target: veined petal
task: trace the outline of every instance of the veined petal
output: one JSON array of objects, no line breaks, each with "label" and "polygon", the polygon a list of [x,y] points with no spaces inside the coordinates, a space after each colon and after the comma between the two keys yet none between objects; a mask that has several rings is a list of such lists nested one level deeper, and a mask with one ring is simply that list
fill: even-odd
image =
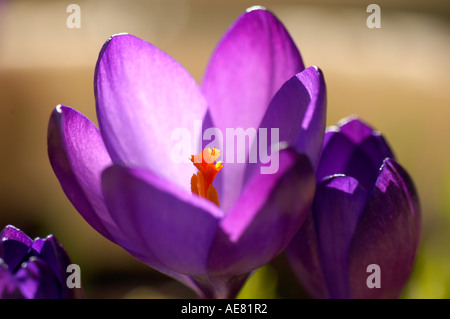
[{"label": "veined petal", "polygon": [[350,297],[350,292],[348,280],[349,272],[348,267],[348,263],[350,247],[354,233],[367,202],[367,193],[354,178],[347,176],[332,176],[319,183],[317,189],[313,207],[314,212],[313,217],[316,228],[320,259],[324,276],[328,289],[328,298],[332,298],[345,299]]},{"label": "veined petal", "polygon": [[[215,124],[225,135],[226,129],[253,129],[257,130],[273,96],[287,80],[304,69],[303,63],[299,52],[292,39],[283,25],[270,11],[260,7],[253,7],[241,15],[222,38],[211,58],[202,83],[202,88],[208,104],[208,109]],[[236,159],[222,174],[223,184],[223,194],[221,198],[222,207],[226,212],[231,208],[238,197],[244,181],[245,164],[236,163]],[[227,158],[227,152],[233,152],[235,157],[240,150],[229,150],[225,147],[221,150],[223,159]],[[248,143],[252,146],[254,137],[250,137]]]},{"label": "veined petal", "polygon": [[[415,188],[411,179],[405,170],[394,160],[388,159],[384,163],[369,201],[357,228],[351,245],[349,278],[351,287],[352,298],[398,298],[411,273],[418,247],[420,235],[421,221],[419,202]],[[381,276],[381,288],[369,289],[366,283],[368,276],[367,267],[372,264],[380,266]]]},{"label": "veined petal", "polygon": [[111,37],[103,46],[97,64],[94,83],[99,125],[104,141],[114,163],[147,169],[189,191],[189,180],[196,169],[189,163],[176,163],[172,157],[172,150],[175,144],[170,140],[176,128],[187,129],[193,139],[199,136],[193,136],[195,120],[202,121],[206,111],[206,103],[198,85],[185,69],[168,55],[149,43],[131,35],[122,34]]},{"label": "veined petal", "polygon": [[222,38],[210,60],[202,85],[213,119],[217,126],[223,130],[227,127],[254,127],[258,127],[272,97],[287,80],[304,69],[300,54],[289,34],[280,21],[270,12],[262,8],[256,8],[241,15]]},{"label": "veined petal", "polygon": [[165,273],[169,270],[194,277],[204,275],[206,271],[206,260],[212,240],[216,233],[222,212],[216,205],[203,198],[187,193],[175,185],[168,183],[163,179],[148,171],[114,166],[106,170],[103,176],[103,187],[108,206],[114,218],[125,234],[134,245],[139,247],[140,256],[135,256],[143,262],[156,269]]},{"label": "veined petal", "polygon": [[53,112],[50,118],[48,130],[48,153],[51,165],[61,185],[64,192],[73,205],[88,223],[101,234],[110,240],[115,242],[110,233],[114,233],[116,237],[120,238],[120,232],[111,218],[105,205],[100,183],[101,173],[104,169],[112,164],[111,160],[107,152],[100,134],[98,130],[92,122],[83,115],[70,107],[58,106]]},{"label": "veined petal", "polygon": [[219,231],[211,248],[208,265],[210,276],[240,275],[260,267],[271,260],[284,250],[305,219],[310,209],[314,194],[315,184],[314,171],[308,158],[289,149],[279,152],[279,170],[273,174],[255,174],[253,178],[247,185],[234,207],[225,217],[221,223]]}]

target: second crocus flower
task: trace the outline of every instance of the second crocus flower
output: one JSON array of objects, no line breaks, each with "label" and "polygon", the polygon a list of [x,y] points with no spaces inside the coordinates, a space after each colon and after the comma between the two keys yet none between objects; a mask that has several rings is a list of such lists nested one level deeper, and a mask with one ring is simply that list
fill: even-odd
[{"label": "second crocus flower", "polygon": [[69,287],[67,283],[68,277],[67,269],[72,263],[64,248],[54,236],[50,235],[45,238],[39,238],[32,239],[23,232],[12,225],[7,225],[0,233],[0,299],[65,299],[84,298],[83,287]]},{"label": "second crocus flower", "polygon": [[352,117],[343,120],[336,126],[327,129],[320,162],[316,173],[317,187],[312,212],[287,249],[287,253],[293,269],[305,289],[315,298],[398,298],[412,271],[419,243],[421,219],[418,197],[413,183],[409,175],[395,159],[390,147],[379,133],[357,118]]}]

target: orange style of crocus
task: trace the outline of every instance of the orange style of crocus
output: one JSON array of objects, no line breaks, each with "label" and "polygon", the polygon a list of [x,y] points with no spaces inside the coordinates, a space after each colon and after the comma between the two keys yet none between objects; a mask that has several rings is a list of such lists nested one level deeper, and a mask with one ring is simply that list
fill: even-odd
[{"label": "orange style of crocus", "polygon": [[209,200],[219,206],[219,200],[216,188],[212,184],[213,181],[218,172],[223,168],[223,166],[220,161],[214,163],[216,159],[220,156],[220,151],[214,148],[211,150],[210,148],[206,148],[199,154],[191,156],[191,160],[196,168],[199,170],[197,173],[192,176],[191,181],[191,189],[192,193]]}]

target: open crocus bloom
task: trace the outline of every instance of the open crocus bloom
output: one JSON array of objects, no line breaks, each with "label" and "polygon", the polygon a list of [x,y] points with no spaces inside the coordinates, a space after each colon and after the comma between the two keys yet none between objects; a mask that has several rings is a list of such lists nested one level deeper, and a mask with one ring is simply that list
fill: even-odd
[{"label": "open crocus bloom", "polygon": [[418,198],[412,180],[404,169],[395,160],[391,150],[382,136],[360,120],[352,117],[342,120],[338,125],[327,130],[321,157],[316,175],[318,183],[311,215],[307,219],[288,247],[287,252],[293,269],[301,282],[313,297],[320,298],[398,298],[411,273],[419,243],[421,219]]},{"label": "open crocus bloom", "polygon": [[37,238],[33,240],[20,230],[8,224],[0,233],[0,299],[7,299],[11,298],[18,299],[49,299],[72,298],[84,298],[83,288],[69,288],[66,283],[68,274],[66,272],[67,268],[71,263],[70,259],[62,246],[53,235],[49,235],[45,239]]},{"label": "open crocus bloom", "polygon": [[[312,203],[315,186],[314,169],[321,150],[325,128],[326,95],[322,72],[316,67],[305,69],[298,50],[286,30],[273,14],[262,8],[253,8],[239,17],[220,42],[212,57],[200,88],[186,70],[169,56],[152,45],[132,35],[122,34],[111,37],[100,51],[95,74],[95,91],[99,129],[84,116],[70,107],[58,106],[49,120],[48,150],[51,163],[65,193],[86,221],[105,237],[122,247],[138,259],[157,270],[181,281],[192,288],[202,297],[234,297],[250,272],[268,262],[283,250],[304,221]],[[225,132],[227,128],[279,129],[279,139],[292,146],[275,152],[279,159],[277,170],[272,174],[260,174],[261,163],[221,163],[195,164],[191,155],[199,155],[198,151],[190,153],[185,162],[174,162],[172,133],[179,128],[186,129],[196,140],[195,122],[202,124],[203,129],[212,128]],[[216,147],[203,154],[215,161],[218,153],[237,152],[218,140]],[[256,141],[249,137],[249,143],[255,145]]]}]

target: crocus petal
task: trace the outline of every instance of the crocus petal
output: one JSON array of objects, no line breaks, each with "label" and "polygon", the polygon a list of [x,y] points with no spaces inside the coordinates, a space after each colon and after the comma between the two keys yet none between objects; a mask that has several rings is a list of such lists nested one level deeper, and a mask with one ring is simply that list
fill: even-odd
[{"label": "crocus petal", "polygon": [[195,121],[202,121],[206,111],[206,103],[196,82],[182,66],[168,55],[149,43],[131,35],[123,34],[111,37],[105,44],[100,53],[95,74],[95,92],[99,125],[104,140],[113,162],[133,167],[146,168],[187,190],[190,186],[189,181],[196,168],[189,161],[177,164],[172,157],[173,143],[170,138],[176,129],[186,129],[193,137]]},{"label": "crocus petal", "polygon": [[14,270],[22,262],[29,250],[29,249],[33,242],[27,235],[17,228],[11,225],[7,225],[0,233],[0,255],[3,260],[8,266],[9,270]]},{"label": "crocus petal", "polygon": [[291,78],[283,85],[273,98],[265,115],[261,123],[260,128],[275,128],[279,130],[279,140],[286,142],[290,145],[294,146],[298,152],[308,155],[314,167],[317,167],[319,157],[322,147],[325,129],[326,107],[326,88],[323,73],[316,67],[310,67]]},{"label": "crocus petal", "polygon": [[193,276],[205,275],[206,269],[206,262],[211,242],[217,230],[219,221],[222,213],[216,205],[202,198],[187,193],[175,185],[169,183],[151,172],[117,166],[113,166],[105,171],[103,178],[104,191],[108,206],[114,218],[125,234],[137,245],[142,255],[137,257],[150,266],[160,271],[164,272],[168,269],[172,271]]},{"label": "crocus petal", "polygon": [[325,133],[325,143],[322,152],[319,164],[317,168],[316,175],[317,181],[319,182],[326,177],[337,174],[345,174],[349,161],[355,150],[356,146],[344,135],[339,132],[332,131]]},{"label": "crocus petal", "polygon": [[258,127],[271,99],[285,81],[304,69],[300,54],[289,34],[280,21],[270,12],[262,8],[252,8],[238,18],[221,40],[212,56],[203,80],[202,87],[207,100],[213,119],[217,126],[224,131],[228,127]]},{"label": "crocus petal", "polygon": [[70,107],[58,106],[53,112],[49,121],[48,136],[48,153],[52,167],[66,195],[78,211],[89,224],[101,234],[114,242],[110,231],[114,233],[116,237],[120,237],[120,232],[113,222],[105,205],[100,184],[101,172],[112,163],[105,147],[99,131],[92,122],[83,115]]},{"label": "crocus petal", "polygon": [[10,271],[8,270],[9,266],[3,262],[3,261],[0,257],[0,299],[20,299],[24,298],[17,285]]},{"label": "crocus petal", "polygon": [[33,240],[27,236],[27,235],[17,228],[11,225],[7,225],[0,233],[0,239],[1,241],[12,240],[17,241],[22,243],[28,247],[32,245]]},{"label": "crocus petal", "polygon": [[314,212],[313,216],[316,227],[320,258],[325,280],[327,284],[329,298],[349,298],[348,269],[348,264],[350,245],[360,217],[364,210],[367,199],[367,193],[354,178],[346,176],[333,176],[324,180],[318,185],[313,208]]},{"label": "crocus petal", "polygon": [[308,158],[302,154],[298,154],[289,148],[279,153],[279,170],[273,174],[255,174],[253,179],[248,183],[241,196],[233,208],[226,216],[221,223],[219,232],[211,248],[209,259],[209,272],[211,276],[226,276],[232,274],[243,274],[264,265],[285,249],[289,242],[300,227],[307,215],[313,199],[315,186],[314,170]]},{"label": "crocus petal", "polygon": [[338,124],[341,133],[351,140],[355,145],[358,145],[367,138],[373,134],[374,130],[368,125],[357,117],[355,116],[351,116],[340,120]]},{"label": "crocus petal", "polygon": [[366,155],[371,161],[373,166],[376,170],[378,175],[379,169],[382,165],[383,161],[387,158],[395,159],[395,155],[390,147],[384,137],[376,132],[374,134],[365,139],[359,146],[359,147]]},{"label": "crocus petal", "polygon": [[57,279],[48,265],[39,258],[31,257],[28,261],[24,262],[15,275],[16,282],[24,297],[28,299],[55,299],[60,298],[59,289],[60,285],[57,280]]},{"label": "crocus petal", "polygon": [[311,214],[310,213],[300,229],[294,237],[286,250],[286,254],[292,269],[302,285],[310,295],[312,298],[325,298],[328,294],[319,255],[319,250],[315,225]]},{"label": "crocus petal", "polygon": [[[350,274],[351,293],[353,298],[397,298],[400,294],[411,273],[418,246],[421,223],[420,218],[420,209],[417,194],[411,179],[405,170],[394,160],[386,160],[377,179],[375,188],[357,227],[351,247]],[[366,283],[368,276],[367,267],[372,264],[379,265],[381,272],[381,288],[369,289]]]},{"label": "crocus petal", "polygon": [[[325,134],[325,141],[316,175],[318,181],[327,176],[338,174],[342,174],[353,177],[359,181],[362,186],[366,188],[367,191],[371,191],[378,175],[379,169],[386,158],[392,158],[393,154],[385,139],[380,135],[373,131],[363,140],[357,138],[356,135],[350,138],[348,134],[353,133],[346,125],[347,131],[345,134],[340,131],[330,131]],[[351,126],[357,128],[361,128],[361,126]],[[359,144],[355,144],[356,139]]]},{"label": "crocus petal", "polygon": [[[225,133],[227,129],[248,128],[257,130],[273,96],[287,80],[304,69],[301,57],[292,39],[283,25],[272,13],[260,7],[253,7],[239,17],[220,41],[211,58],[202,83],[202,88],[208,104],[208,108],[216,127]],[[222,172],[223,184],[223,193],[221,199],[221,207],[228,212],[239,195],[244,180],[245,164],[234,163],[228,166],[226,171]],[[233,152],[225,148],[221,150],[223,158],[227,158],[227,152]],[[249,145],[253,144],[253,137],[249,138]],[[239,151],[233,150],[235,156]]]},{"label": "crocus petal", "polygon": [[84,293],[82,288],[69,288],[66,283],[67,278],[68,274],[67,271],[67,267],[72,263],[70,259],[65,250],[59,242],[53,235],[49,235],[42,241],[43,245],[39,252],[38,257],[45,261],[55,275],[59,282],[59,286],[62,288],[61,294],[62,298],[71,299],[77,298],[76,299],[84,297]]},{"label": "crocus petal", "polygon": [[13,240],[5,240],[0,243],[0,252],[3,260],[8,266],[12,270],[16,269],[21,263],[26,256],[30,248],[23,243],[19,241]]}]

